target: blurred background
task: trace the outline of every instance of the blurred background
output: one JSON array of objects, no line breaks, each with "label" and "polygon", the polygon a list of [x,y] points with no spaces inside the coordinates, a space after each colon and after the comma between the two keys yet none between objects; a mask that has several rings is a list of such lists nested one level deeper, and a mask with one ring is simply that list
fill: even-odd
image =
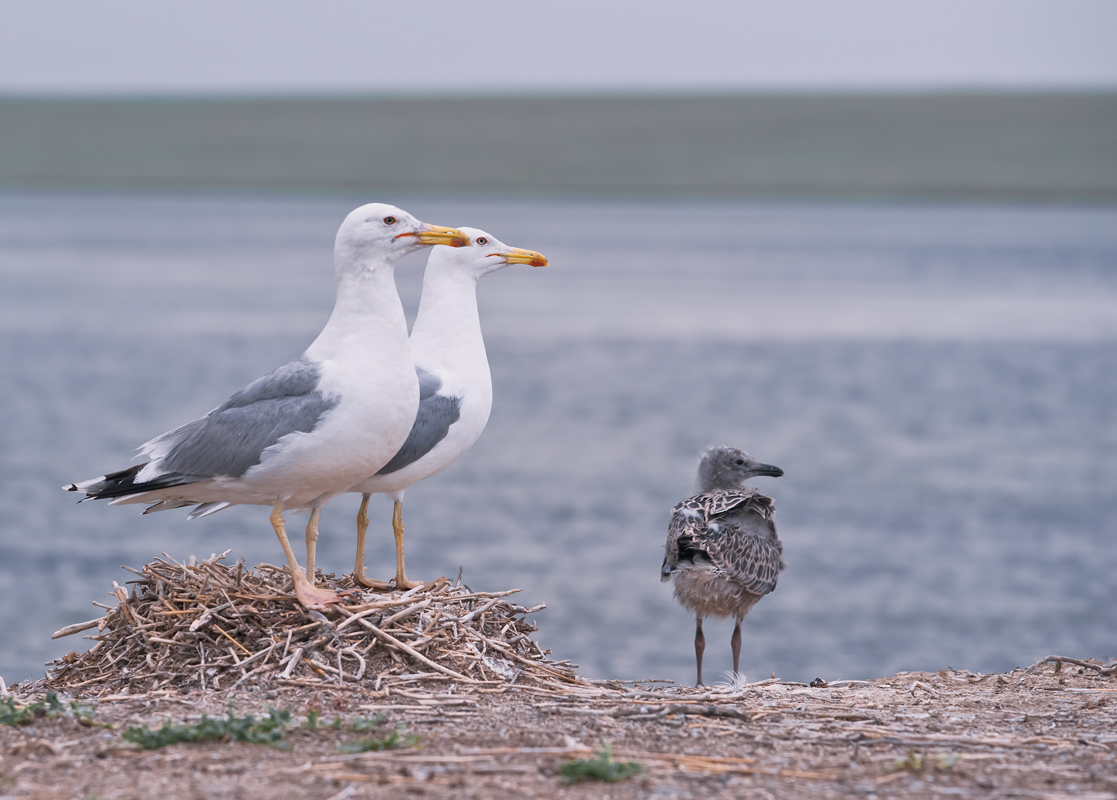
[{"label": "blurred background", "polygon": [[[87,642],[48,639],[54,629],[93,617],[112,583],[164,550],[177,559],[227,550],[251,564],[283,560],[263,508],[237,508],[188,524],[180,511],[141,518],[136,508],[75,503],[59,486],[125,467],[141,442],[204,413],[250,381],[301,353],[333,306],[332,235],[349,209],[372,200],[398,203],[430,223],[483,227],[509,244],[544,251],[552,267],[502,270],[479,285],[496,398],[487,433],[457,465],[407,492],[409,575],[449,575],[485,591],[525,586],[524,605],[542,603],[540,641],[592,677],[693,679],[692,621],[657,578],[670,507],[690,493],[700,452],[712,444],[735,444],[787,473],[756,484],[775,498],[788,569],[745,622],[742,670],[752,678],[866,678],[904,670],[1004,670],[1056,652],[1081,658],[1117,655],[1117,149],[1117,7],[1106,0],[775,0],[532,4],[507,0],[413,5],[283,0],[167,4],[62,1],[4,6],[0,39],[0,675],[9,683],[42,675],[43,663]],[[339,573],[351,568],[357,495],[341,496],[324,512],[320,566]],[[390,502],[372,507],[370,575],[391,573]],[[730,622],[707,624],[707,677],[728,670]],[[417,307],[424,257],[410,257],[396,273],[408,315]]]}]

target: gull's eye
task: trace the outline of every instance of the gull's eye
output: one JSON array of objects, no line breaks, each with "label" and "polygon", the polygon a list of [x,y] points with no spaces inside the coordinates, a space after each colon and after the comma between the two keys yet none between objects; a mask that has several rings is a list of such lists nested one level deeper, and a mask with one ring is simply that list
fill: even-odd
[{"label": "gull's eye", "polygon": [[743,459],[737,459],[735,463],[737,466],[741,466],[745,463]]},{"label": "gull's eye", "polygon": [[383,222],[387,225],[394,225],[398,220],[393,216],[388,216],[383,219]]},{"label": "gull's eye", "polygon": [[480,245],[484,245],[488,244],[488,239],[485,237],[477,237],[475,240],[476,243]]}]

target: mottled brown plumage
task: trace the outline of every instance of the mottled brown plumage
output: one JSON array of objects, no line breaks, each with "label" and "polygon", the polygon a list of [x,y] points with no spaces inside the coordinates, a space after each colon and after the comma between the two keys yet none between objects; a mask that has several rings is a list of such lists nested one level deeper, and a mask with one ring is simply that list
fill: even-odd
[{"label": "mottled brown plumage", "polygon": [[[758,598],[775,590],[779,572],[785,567],[782,561],[782,544],[777,537],[772,517],[774,506],[773,501],[755,490],[714,491],[692,497],[675,506],[670,522],[662,578],[667,581],[674,572],[701,569]],[[703,614],[724,618],[736,614],[734,608],[727,606],[706,610]],[[693,611],[699,611],[681,597],[683,605]]]},{"label": "mottled brown plumage", "polygon": [[698,472],[699,494],[680,502],[673,509],[661,572],[661,581],[674,580],[675,598],[686,608],[696,614],[696,632],[695,645],[699,685],[704,644],[702,617],[710,616],[721,619],[732,616],[736,621],[732,642],[735,674],[739,670],[740,622],[758,601],[776,588],[779,572],[783,570],[782,547],[773,522],[774,503],[772,499],[742,485],[745,480],[756,475],[780,476],[784,473],[779,468],[757,462],[736,448],[713,448],[705,454]]}]

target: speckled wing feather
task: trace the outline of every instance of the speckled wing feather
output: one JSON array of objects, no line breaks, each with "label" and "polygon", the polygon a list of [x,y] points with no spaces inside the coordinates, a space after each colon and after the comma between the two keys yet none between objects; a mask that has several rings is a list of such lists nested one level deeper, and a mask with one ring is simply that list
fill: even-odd
[{"label": "speckled wing feather", "polygon": [[687,552],[704,554],[712,564],[752,593],[762,595],[775,590],[779,572],[785,567],[782,561],[782,545],[775,536],[769,537],[743,529],[737,519],[723,519],[728,516],[755,515],[757,524],[770,528],[774,535],[773,515],[774,502],[755,490],[711,492],[686,499],[675,506],[670,522],[661,579],[666,581],[679,564],[681,553],[685,561]]},{"label": "speckled wing feather", "polygon": [[673,513],[669,523],[668,536],[665,547],[665,555],[661,570],[661,581],[667,581],[678,566],[681,545],[683,551],[691,547],[696,535],[700,533],[705,527],[705,521],[701,514],[691,509],[683,507],[687,501],[682,502],[673,509]]},{"label": "speckled wing feather", "polygon": [[704,541],[705,548],[712,562],[736,582],[753,594],[764,595],[773,591],[776,587],[779,573],[784,567],[782,560],[782,544],[769,538],[744,531],[736,521],[707,526]]},{"label": "speckled wing feather", "polygon": [[673,508],[671,525],[697,519],[704,523],[710,522],[728,513],[749,510],[758,514],[767,521],[771,521],[774,510],[774,501],[755,490],[735,490],[733,491],[718,491],[697,495],[680,502]]},{"label": "speckled wing feather", "polygon": [[690,500],[700,501],[703,513],[708,522],[729,512],[735,512],[747,510],[755,512],[770,522],[774,511],[774,503],[772,499],[761,494],[756,490],[735,490],[733,491],[718,491],[696,496]]}]

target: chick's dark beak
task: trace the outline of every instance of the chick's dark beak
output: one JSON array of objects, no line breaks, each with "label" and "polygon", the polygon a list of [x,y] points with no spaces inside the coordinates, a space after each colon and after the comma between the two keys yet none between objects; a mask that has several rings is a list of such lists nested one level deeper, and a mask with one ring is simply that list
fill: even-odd
[{"label": "chick's dark beak", "polygon": [[760,476],[780,477],[784,475],[784,471],[780,468],[772,465],[762,464],[757,464],[751,471],[753,475]]}]

